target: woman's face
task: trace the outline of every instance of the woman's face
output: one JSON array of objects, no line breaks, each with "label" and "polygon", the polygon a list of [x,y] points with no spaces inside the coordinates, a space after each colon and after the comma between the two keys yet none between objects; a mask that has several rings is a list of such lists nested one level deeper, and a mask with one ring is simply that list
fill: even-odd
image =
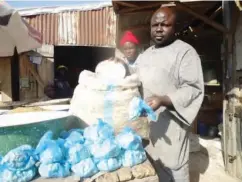
[{"label": "woman's face", "polygon": [[123,52],[125,57],[130,61],[135,61],[138,55],[137,51],[137,47],[134,43],[128,42],[126,42],[123,46]]}]

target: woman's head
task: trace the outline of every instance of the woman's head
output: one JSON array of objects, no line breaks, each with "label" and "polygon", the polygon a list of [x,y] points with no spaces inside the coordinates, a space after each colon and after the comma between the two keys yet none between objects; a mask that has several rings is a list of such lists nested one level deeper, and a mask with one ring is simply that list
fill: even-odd
[{"label": "woman's head", "polygon": [[122,48],[123,53],[128,60],[129,61],[135,61],[138,55],[138,48],[139,42],[135,35],[132,32],[128,31],[123,35],[123,36],[120,42],[120,44]]},{"label": "woman's head", "polygon": [[68,68],[66,66],[62,65],[61,65],[57,67],[57,76],[60,77],[65,77],[68,71]]}]

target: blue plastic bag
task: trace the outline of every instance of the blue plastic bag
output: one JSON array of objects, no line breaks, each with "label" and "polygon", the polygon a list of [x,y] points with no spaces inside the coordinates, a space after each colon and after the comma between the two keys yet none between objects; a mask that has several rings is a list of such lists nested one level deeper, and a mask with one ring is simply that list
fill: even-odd
[{"label": "blue plastic bag", "polygon": [[153,121],[156,121],[157,119],[157,117],[155,113],[151,107],[146,104],[146,102],[139,97],[134,97],[130,103],[129,106],[129,118],[132,122],[132,120],[136,120],[138,117],[142,116],[143,113],[147,114],[148,118]]},{"label": "blue plastic bag", "polygon": [[99,159],[106,159],[116,157],[120,154],[121,150],[120,146],[117,144],[115,140],[111,139],[107,139],[102,142],[103,143],[98,143],[94,144],[90,147],[90,151],[94,158]]},{"label": "blue plastic bag", "polygon": [[37,157],[34,154],[34,150],[31,146],[27,145],[23,145],[12,150],[6,154],[3,158],[1,162],[1,164],[10,170],[15,171],[23,171],[31,168],[35,165],[37,161]]},{"label": "blue plastic bag", "polygon": [[136,150],[141,149],[143,148],[142,144],[142,140],[140,136],[135,133],[131,128],[125,127],[127,128],[124,128],[122,132],[118,135],[116,136],[116,140],[119,146],[124,149],[129,150]]},{"label": "blue plastic bag", "polygon": [[80,133],[82,136],[84,131],[83,129],[72,129],[68,131],[62,131],[60,134],[60,138],[65,139],[68,137],[69,137],[70,134],[75,131],[76,132]]},{"label": "blue plastic bag", "polygon": [[79,163],[80,161],[91,157],[91,155],[87,147],[84,145],[78,143],[72,146],[68,149],[67,155],[66,157],[68,162],[72,165]]},{"label": "blue plastic bag", "polygon": [[95,124],[86,128],[85,127],[84,134],[85,139],[90,140],[96,143],[100,142],[108,138],[113,138],[114,136],[114,131],[113,127],[99,119],[98,122],[98,124]]},{"label": "blue plastic bag", "polygon": [[72,166],[72,168],[71,168],[75,175],[80,177],[82,178],[86,178],[90,177],[94,175],[98,172],[98,168],[96,166],[94,162],[91,158],[87,158],[89,159],[85,159],[78,163]]},{"label": "blue plastic bag", "polygon": [[122,166],[122,163],[120,159],[118,158],[109,158],[111,159],[106,159],[100,160],[97,164],[98,169],[101,171],[107,171],[109,172],[114,171],[118,169]]},{"label": "blue plastic bag", "polygon": [[64,158],[65,160],[66,148],[65,150],[64,145],[65,141],[63,139],[53,140],[53,132],[51,131],[47,131],[40,140],[39,143],[36,148],[35,153],[37,155],[38,155],[40,163],[49,164],[57,162],[63,162]]},{"label": "blue plastic bag", "polygon": [[72,132],[71,132],[69,136],[65,139],[65,147],[68,148],[73,145],[77,143],[82,144],[86,141],[85,140],[83,136],[80,132],[74,131]]},{"label": "blue plastic bag", "polygon": [[63,148],[62,149],[60,145],[59,145],[57,141],[48,141],[48,142],[47,146],[45,150],[39,154],[39,161],[44,164],[49,164],[57,162],[62,162],[65,158],[65,152]]},{"label": "blue plastic bag", "polygon": [[35,153],[38,154],[39,154],[44,151],[47,147],[48,141],[52,141],[53,137],[53,132],[51,131],[47,131],[41,138],[35,150]]},{"label": "blue plastic bag", "polygon": [[36,167],[34,166],[26,170],[22,171],[15,170],[15,171],[10,170],[5,166],[1,166],[0,173],[0,181],[3,182],[28,182],[32,180],[36,175],[37,171]]},{"label": "blue plastic bag", "polygon": [[54,163],[50,164],[41,164],[39,168],[39,173],[41,177],[48,178],[61,178],[69,176],[71,173],[70,168],[70,164],[66,163]]},{"label": "blue plastic bag", "polygon": [[146,160],[147,158],[146,154],[144,150],[128,150],[124,152],[121,158],[122,158],[122,165],[125,167],[132,167],[136,165],[140,164]]}]

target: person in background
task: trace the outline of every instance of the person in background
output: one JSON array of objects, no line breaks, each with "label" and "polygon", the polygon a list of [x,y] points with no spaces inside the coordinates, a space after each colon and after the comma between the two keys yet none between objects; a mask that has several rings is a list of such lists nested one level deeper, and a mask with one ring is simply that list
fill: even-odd
[{"label": "person in background", "polygon": [[189,182],[189,141],[188,134],[191,126],[201,106],[204,95],[204,88],[203,75],[200,58],[195,49],[190,45],[176,38],[176,24],[177,20],[176,11],[170,7],[162,7],[153,14],[151,21],[151,37],[155,45],[149,48],[136,59],[137,73],[142,83],[142,93],[144,98],[150,107],[156,111],[158,117],[157,121],[150,121],[150,142],[146,148],[147,152],[155,164],[161,182]]},{"label": "person in background", "polygon": [[54,83],[50,84],[46,86],[44,91],[46,95],[52,99],[68,98],[72,97],[73,92],[68,82],[68,78],[67,73],[68,75],[68,69],[66,66],[62,65],[61,65],[57,67],[56,76],[55,80],[54,78]]},{"label": "person in background", "polygon": [[139,44],[139,41],[135,35],[130,31],[126,31],[120,41],[120,45],[123,53],[124,55],[124,60],[131,68],[134,67],[135,67],[135,62],[139,54],[138,48]]}]

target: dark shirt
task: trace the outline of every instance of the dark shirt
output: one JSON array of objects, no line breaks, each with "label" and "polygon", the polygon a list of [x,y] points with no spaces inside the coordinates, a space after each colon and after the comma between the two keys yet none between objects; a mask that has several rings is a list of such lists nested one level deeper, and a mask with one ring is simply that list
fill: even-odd
[{"label": "dark shirt", "polygon": [[60,79],[55,79],[55,86],[56,98],[67,98],[72,97],[72,90],[68,82],[68,81]]}]

